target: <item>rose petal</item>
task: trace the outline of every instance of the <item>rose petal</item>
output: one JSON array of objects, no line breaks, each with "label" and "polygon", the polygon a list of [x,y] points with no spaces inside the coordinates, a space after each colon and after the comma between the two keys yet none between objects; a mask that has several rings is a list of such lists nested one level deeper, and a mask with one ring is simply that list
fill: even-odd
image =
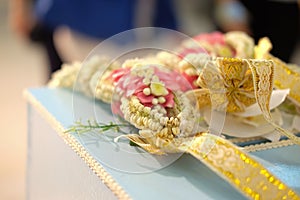
[{"label": "rose petal", "polygon": [[147,103],[151,103],[152,105],[152,101],[154,97],[153,95],[148,95],[148,96],[146,95],[142,92],[137,92],[139,93],[135,93],[135,94],[143,105]]},{"label": "rose petal", "polygon": [[183,85],[182,86],[182,90],[184,91],[192,89],[194,89],[199,88],[193,83],[198,79],[198,75],[189,75],[184,72],[183,72],[182,76],[183,74],[183,76],[187,81],[190,85],[187,86]]},{"label": "rose petal", "polygon": [[194,37],[195,40],[200,41],[205,41],[213,45],[214,44],[223,44],[224,46],[225,42],[225,39],[224,34],[220,33],[222,32],[215,31],[217,32],[214,32],[206,34],[201,34]]},{"label": "rose petal", "polygon": [[115,82],[118,82],[120,78],[124,76],[127,72],[129,72],[130,69],[128,68],[118,68],[120,69],[113,70],[111,74],[108,78],[108,79],[112,79],[114,83]]},{"label": "rose petal", "polygon": [[186,55],[187,56],[189,54],[193,54],[206,53],[206,51],[202,48],[198,47],[194,47],[192,48],[188,48],[182,49],[184,50],[180,52],[179,57],[182,59],[184,59]]},{"label": "rose petal", "polygon": [[120,115],[118,116],[124,117],[123,113],[120,108],[121,104],[120,102],[114,102],[111,106],[112,113],[116,115]]},{"label": "rose petal", "polygon": [[172,90],[169,90],[169,94],[163,98],[167,99],[165,100],[167,101],[163,104],[162,105],[163,107],[167,107],[170,108],[174,107],[174,103],[175,105],[174,100],[174,96],[172,92],[170,91]]}]

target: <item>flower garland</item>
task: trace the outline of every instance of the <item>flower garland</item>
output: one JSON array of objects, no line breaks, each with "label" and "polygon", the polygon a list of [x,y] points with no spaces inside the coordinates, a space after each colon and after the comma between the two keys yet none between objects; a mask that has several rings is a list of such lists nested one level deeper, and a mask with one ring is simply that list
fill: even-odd
[{"label": "flower garland", "polygon": [[[82,68],[87,71],[78,79],[81,86],[79,90],[88,90],[88,95],[93,95],[99,99],[112,104],[112,111],[139,130],[137,134],[126,134],[119,136],[115,140],[124,137],[152,154],[160,154],[182,152],[189,153],[201,161],[248,197],[254,199],[299,199],[300,197],[291,189],[274,176],[255,160],[228,141],[218,136],[210,134],[205,127],[199,127],[199,121],[203,122],[205,115],[202,110],[207,107],[220,112],[224,112],[240,118],[248,112],[248,108],[256,104],[258,112],[265,118],[258,119],[266,122],[272,126],[272,131],[275,130],[291,139],[296,143],[300,145],[300,139],[274,122],[273,117],[270,112],[271,97],[278,95],[273,95],[274,69],[274,62],[269,60],[258,60],[253,58],[271,57],[265,47],[255,47],[252,38],[240,32],[232,32],[227,34],[215,33],[197,36],[193,39],[203,46],[209,55],[189,41],[184,41],[179,48],[181,53],[174,55],[168,52],[159,52],[156,56],[127,60],[122,64],[110,63],[104,59],[97,60],[98,65],[109,67],[106,71],[98,74],[95,65],[88,63],[89,69]],[[67,73],[65,66],[61,73],[56,74],[49,85],[68,87],[74,80],[74,69]],[[87,126],[81,123],[67,131],[99,129],[103,131],[125,125],[110,124],[106,125],[94,123]],[[219,165],[229,160],[234,160],[235,165]],[[252,175],[244,178],[242,170],[251,171]],[[69,77],[73,77],[67,84],[59,84]],[[287,93],[280,93],[279,97],[285,99]],[[282,102],[275,98],[276,107]],[[270,134],[264,132],[260,135]],[[275,68],[281,68],[277,64]],[[225,151],[230,153],[223,155]],[[265,186],[260,188],[259,184]],[[272,181],[269,177],[273,177]]]}]

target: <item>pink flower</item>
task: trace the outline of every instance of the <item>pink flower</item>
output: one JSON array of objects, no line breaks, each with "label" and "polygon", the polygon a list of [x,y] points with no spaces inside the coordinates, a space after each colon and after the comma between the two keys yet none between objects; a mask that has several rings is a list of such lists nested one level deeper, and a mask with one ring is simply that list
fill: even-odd
[{"label": "pink flower", "polygon": [[[139,89],[133,94],[136,95],[141,103],[145,106],[152,108],[154,106],[152,102],[153,100],[156,96],[152,95],[145,95],[143,91],[144,88],[148,87],[146,85],[142,90],[142,88]],[[174,96],[171,90],[168,89],[169,93],[165,96],[164,97],[166,101],[164,103],[160,104],[161,106],[171,108],[174,106]]]},{"label": "pink flower", "polygon": [[114,101],[113,103],[112,101],[111,108],[113,114],[118,115],[122,117],[124,117],[124,116],[120,108],[121,104],[121,102],[119,101]]},{"label": "pink flower", "polygon": [[179,90],[184,92],[185,91],[190,90],[197,87],[192,83],[199,77],[197,76],[190,76],[185,73],[181,74],[175,71],[171,71],[167,72],[162,71],[156,68],[155,69],[155,73],[166,86],[166,88],[167,88],[173,91],[177,91]]},{"label": "pink flower", "polygon": [[134,94],[144,106],[151,107],[153,106],[152,101],[155,97],[154,95],[145,95],[143,91],[145,87],[146,88],[148,86],[144,85],[144,87],[141,87],[137,89],[136,90]]},{"label": "pink flower", "polygon": [[171,90],[169,90],[169,94],[165,96],[166,102],[163,104],[161,105],[164,107],[170,108],[174,107],[174,96]]},{"label": "pink flower", "polygon": [[203,48],[199,47],[195,47],[191,48],[184,48],[179,54],[179,56],[182,60],[186,55],[191,54],[196,54],[203,53],[207,53]]},{"label": "pink flower", "polygon": [[219,44],[223,45],[227,44],[225,42],[225,38],[223,33],[215,31],[217,32],[208,33],[204,34],[200,34],[194,37],[195,40],[198,41],[205,41],[212,45]]},{"label": "pink flower", "polygon": [[225,39],[225,35],[219,32],[214,32],[206,34],[201,34],[197,36],[194,37],[195,40],[199,42],[200,46],[202,42],[206,42],[207,43],[211,46],[209,50],[208,48],[207,50],[209,54],[213,54],[217,56],[228,57],[234,57],[236,54],[235,50],[229,45],[226,43]]},{"label": "pink flower", "polygon": [[[162,88],[163,93],[159,93],[159,88],[157,91],[152,88],[153,84],[157,84],[155,81],[147,85],[143,81],[144,77],[138,76],[132,74],[129,68],[125,68],[114,70],[111,75],[111,79],[112,78],[117,91],[122,97],[122,95],[127,98],[133,95],[136,96],[143,105],[152,108],[154,105],[158,104],[166,108],[170,108],[174,107],[174,92],[179,91],[186,91],[197,87],[193,83],[197,78],[197,76],[190,76],[185,73],[182,75],[174,71],[164,71],[152,65],[153,69],[153,75],[156,75],[162,84],[160,87],[159,82],[157,86]],[[118,110],[119,105],[114,105],[112,109],[114,113],[120,113],[119,108]],[[148,90],[153,91],[149,93],[144,92],[144,88],[149,88]]]},{"label": "pink flower", "polygon": [[110,77],[112,78],[113,82],[117,89],[118,90],[123,92],[126,97],[127,97],[133,94],[136,89],[137,88],[142,86],[143,85],[144,85],[142,81],[144,79],[141,77],[131,75],[130,70],[130,68],[121,68],[113,71]]},{"label": "pink flower", "polygon": [[121,77],[125,75],[123,74],[125,74],[130,71],[130,68],[120,68],[113,70],[110,75],[110,76],[107,77],[107,79],[112,79],[114,83],[115,82],[118,82]]},{"label": "pink flower", "polygon": [[189,88],[186,90],[192,89],[196,89],[199,87],[193,83],[198,79],[198,75],[189,75],[184,72],[182,73],[184,74],[182,74],[185,79],[186,79],[189,84],[190,84],[191,88]]}]

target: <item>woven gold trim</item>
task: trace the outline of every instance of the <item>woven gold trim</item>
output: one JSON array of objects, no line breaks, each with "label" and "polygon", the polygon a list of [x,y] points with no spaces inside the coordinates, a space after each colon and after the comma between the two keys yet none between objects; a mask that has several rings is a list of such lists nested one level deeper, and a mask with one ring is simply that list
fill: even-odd
[{"label": "woven gold trim", "polygon": [[242,138],[232,138],[228,139],[229,141],[236,144],[246,142],[255,141],[261,139],[261,137],[257,136],[258,137],[254,137]]},{"label": "woven gold trim", "polygon": [[68,133],[65,133],[65,129],[57,119],[52,115],[48,111],[31,93],[25,90],[23,94],[29,103],[34,106],[44,119],[48,121],[49,123],[58,134],[64,141],[68,145],[72,148],[75,152],[89,167],[101,180],[115,195],[118,199],[127,200],[131,199],[129,195],[126,192],[113,178],[85,149],[76,139],[76,138]]},{"label": "woven gold trim", "polygon": [[295,145],[293,141],[288,139],[286,140],[285,140],[274,142],[264,143],[252,145],[246,146],[242,148],[244,150],[248,152],[252,152],[266,150],[276,148],[284,147],[286,146]]},{"label": "woven gold trim", "polygon": [[[240,148],[247,152],[253,152],[265,150],[277,148],[284,147],[288,146],[295,145],[293,141],[289,139],[285,139],[287,140],[282,140],[274,142],[265,142],[256,144],[248,145]],[[235,138],[227,139],[231,142],[235,144],[246,142],[255,141],[259,139],[261,139],[261,137],[255,137],[251,138]]]}]

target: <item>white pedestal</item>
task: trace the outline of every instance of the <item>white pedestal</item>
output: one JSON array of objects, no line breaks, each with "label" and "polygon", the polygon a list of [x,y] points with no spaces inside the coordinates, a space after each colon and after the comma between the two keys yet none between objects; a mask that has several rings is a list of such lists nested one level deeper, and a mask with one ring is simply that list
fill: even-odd
[{"label": "white pedestal", "polygon": [[85,163],[63,140],[51,126],[48,121],[44,118],[38,112],[34,106],[29,104],[28,107],[28,122],[29,128],[28,133],[29,141],[27,173],[27,200],[73,200],[112,199],[116,199],[116,197]]}]

